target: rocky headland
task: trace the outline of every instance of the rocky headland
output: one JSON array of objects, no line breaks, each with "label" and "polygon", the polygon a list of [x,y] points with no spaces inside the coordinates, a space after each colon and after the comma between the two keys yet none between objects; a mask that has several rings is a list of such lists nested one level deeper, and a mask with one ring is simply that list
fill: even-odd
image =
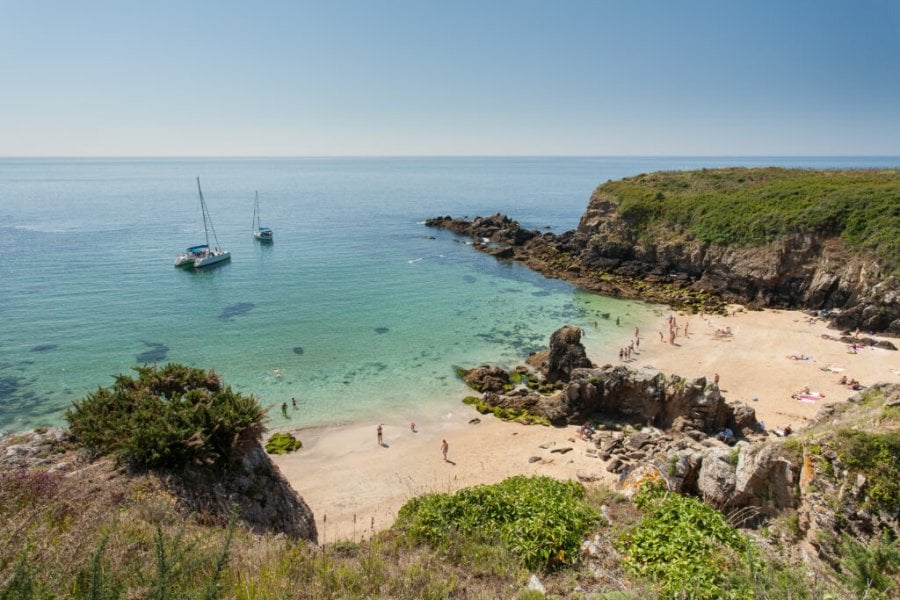
[{"label": "rocky headland", "polygon": [[429,219],[425,224],[474,238],[475,247],[503,259],[517,260],[548,277],[560,278],[599,293],[663,303],[691,311],[721,312],[729,301],[757,307],[777,307],[820,311],[836,328],[900,334],[900,248],[896,242],[900,228],[900,171],[821,171],[738,168],[640,175],[601,185],[594,192],[576,230],[558,234],[525,229],[502,213],[468,220],[445,216]]}]

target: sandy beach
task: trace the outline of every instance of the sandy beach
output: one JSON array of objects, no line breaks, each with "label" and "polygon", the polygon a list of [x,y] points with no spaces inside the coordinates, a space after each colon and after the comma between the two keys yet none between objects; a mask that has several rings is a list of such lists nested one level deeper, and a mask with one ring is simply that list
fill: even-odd
[{"label": "sandy beach", "polygon": [[[395,422],[387,415],[383,423],[383,446],[377,445],[377,422],[293,431],[305,445],[299,452],[272,458],[316,515],[320,544],[343,539],[361,539],[392,524],[400,507],[411,497],[430,492],[448,492],[478,484],[496,482],[513,475],[546,475],[563,479],[575,478],[578,472],[611,483],[618,477],[606,472],[602,461],[585,453],[589,444],[577,438],[576,427],[555,428],[504,423],[455,401],[416,422],[416,434],[407,422]],[[755,407],[758,419],[770,430],[788,425],[799,431],[825,403],[845,401],[856,392],[838,383],[842,375],[868,385],[878,382],[900,382],[900,352],[869,348],[850,354],[848,344],[824,339],[821,335],[840,336],[822,322],[797,311],[746,311],[736,306],[729,317],[674,314],[680,331],[674,345],[668,343],[667,312],[662,312],[654,330],[642,325],[639,348],[627,365],[633,368],[651,366],[666,373],[692,377],[720,375],[720,386],[727,400],[741,400]],[[621,340],[612,345],[595,346],[590,339],[583,340],[592,361],[597,365],[622,364],[617,351],[634,340],[634,326],[623,322]],[[822,398],[799,400],[791,396],[807,387]],[[441,442],[446,439],[449,446],[447,463],[441,455]],[[716,336],[716,330],[731,329],[731,336]]]}]

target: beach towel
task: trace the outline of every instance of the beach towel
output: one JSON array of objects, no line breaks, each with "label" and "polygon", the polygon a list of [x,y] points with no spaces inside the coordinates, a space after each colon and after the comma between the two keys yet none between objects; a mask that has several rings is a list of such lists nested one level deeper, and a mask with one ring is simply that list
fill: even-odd
[{"label": "beach towel", "polygon": [[831,372],[837,373],[844,372],[846,369],[842,367],[836,366],[829,366],[825,369]]},{"label": "beach towel", "polygon": [[820,398],[811,394],[801,394],[796,397],[799,401],[807,403],[814,403]]}]

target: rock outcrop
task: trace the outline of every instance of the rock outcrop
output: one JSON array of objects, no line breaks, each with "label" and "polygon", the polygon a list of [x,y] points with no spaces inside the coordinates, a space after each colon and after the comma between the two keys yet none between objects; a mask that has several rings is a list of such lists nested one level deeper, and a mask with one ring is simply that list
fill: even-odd
[{"label": "rock outcrop", "polygon": [[619,421],[639,425],[646,425],[704,436],[729,427],[739,433],[750,433],[756,424],[755,411],[745,404],[726,402],[717,385],[702,378],[686,380],[678,376],[667,376],[651,368],[646,368],[635,371],[624,366],[593,368],[580,342],[581,329],[571,326],[563,326],[551,335],[549,349],[529,356],[529,361],[553,387],[542,386],[542,393],[533,388],[539,386],[510,386],[510,374],[498,367],[484,366],[460,373],[472,388],[485,393],[482,400],[487,406],[523,410],[546,418],[552,423],[581,423],[594,418],[613,418]]},{"label": "rock outcrop", "polygon": [[204,522],[224,524],[230,520],[233,508],[237,511],[238,522],[256,533],[280,533],[292,538],[317,542],[317,533],[314,516],[310,508],[297,494],[258,444],[245,453],[239,464],[231,466],[227,470],[191,467],[177,473],[163,471],[133,472],[118,467],[107,459],[89,460],[78,451],[66,429],[42,428],[32,432],[12,435],[0,440],[0,470],[40,470],[70,478],[81,478],[88,471],[105,485],[114,485],[120,477],[122,489],[137,480],[146,480],[148,486],[165,489],[183,509],[200,517]]},{"label": "rock outcrop", "polygon": [[165,473],[159,474],[185,509],[201,514],[220,522],[227,522],[233,508],[237,510],[238,520],[254,533],[279,533],[295,539],[317,542],[317,531],[312,510],[290,485],[270,459],[261,446],[257,445],[242,457],[240,464],[225,471],[215,471],[199,468],[188,468],[183,473],[171,474]]},{"label": "rock outcrop", "polygon": [[555,383],[559,381],[569,381],[572,373],[576,369],[593,367],[580,340],[584,332],[580,328],[573,326],[564,326],[551,335],[549,349],[531,355],[526,362],[537,369],[548,383]]}]

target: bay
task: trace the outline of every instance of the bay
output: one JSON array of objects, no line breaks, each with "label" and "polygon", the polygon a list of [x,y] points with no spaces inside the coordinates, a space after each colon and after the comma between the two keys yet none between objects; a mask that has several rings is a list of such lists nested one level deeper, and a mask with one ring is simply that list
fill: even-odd
[{"label": "bay", "polygon": [[[413,418],[424,409],[466,394],[453,369],[487,362],[510,366],[546,344],[552,331],[567,322],[584,327],[589,348],[622,342],[631,328],[657,318],[663,308],[597,296],[477,252],[460,237],[423,227],[424,219],[439,215],[470,216],[505,212],[526,226],[560,233],[576,226],[593,189],[604,181],[649,171],[724,166],[897,167],[895,157],[598,157],[472,158],[0,159],[0,433],[62,423],[62,412],[74,401],[138,364],[177,362],[215,370],[238,391],[255,395],[268,407],[298,401],[285,420],[276,407],[270,411],[271,425],[313,426],[373,418],[388,413]],[[200,177],[219,242],[233,254],[231,262],[198,273],[173,268],[175,254],[204,240],[195,177]],[[263,246],[250,235],[254,193],[259,190],[262,223],[275,231],[275,243]]]}]

